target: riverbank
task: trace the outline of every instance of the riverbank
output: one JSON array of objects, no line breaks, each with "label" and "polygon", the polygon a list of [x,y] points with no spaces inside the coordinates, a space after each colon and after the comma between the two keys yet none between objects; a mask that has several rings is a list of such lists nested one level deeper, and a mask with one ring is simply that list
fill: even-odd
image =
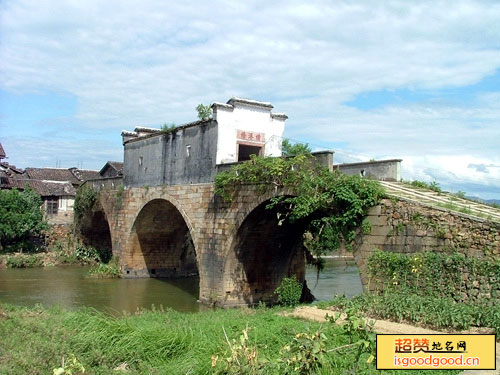
[{"label": "riverbank", "polygon": [[[358,337],[346,335],[346,331],[332,323],[323,324],[277,315],[288,310],[281,308],[269,308],[218,310],[195,313],[181,313],[173,311],[142,310],[132,315],[113,317],[89,309],[70,311],[58,308],[44,309],[40,307],[23,308],[0,304],[0,336],[3,340],[0,355],[0,373],[15,374],[48,374],[60,366],[63,358],[73,358],[85,368],[85,374],[206,374],[239,373],[228,371],[228,366],[234,370],[235,359],[259,365],[254,374],[275,374],[292,373],[285,368],[296,355],[293,351],[299,344],[312,349],[314,343],[318,344],[322,351],[321,367],[314,373],[321,374],[346,374],[357,362],[359,372],[365,374],[377,374],[374,362],[367,363],[368,353],[363,354],[358,361],[356,348],[347,346],[345,350],[326,351],[347,345]],[[383,374],[416,374],[420,372],[395,371]],[[451,373],[435,371],[436,375]],[[321,335],[315,335],[320,330]]]}]

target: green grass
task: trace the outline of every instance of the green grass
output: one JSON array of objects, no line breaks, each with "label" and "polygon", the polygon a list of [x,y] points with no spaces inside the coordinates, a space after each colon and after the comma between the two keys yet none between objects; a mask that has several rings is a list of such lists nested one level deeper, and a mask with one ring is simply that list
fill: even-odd
[{"label": "green grass", "polygon": [[41,254],[18,254],[14,255],[10,255],[6,257],[5,266],[11,268],[28,268],[39,267],[43,265],[43,260]]},{"label": "green grass", "polygon": [[349,299],[342,296],[337,297],[330,301],[318,303],[318,307],[323,308],[335,307],[341,310],[354,308],[374,318],[386,319],[398,322],[406,322],[431,328],[463,330],[473,327],[486,327],[493,328],[498,335],[500,331],[500,306],[493,305],[457,303],[450,298],[439,296],[420,296],[412,293],[396,292],[381,295],[365,294]]},{"label": "green grass", "polygon": [[[60,366],[62,357],[75,356],[89,374],[116,374],[125,373],[112,370],[126,362],[129,370],[126,374],[210,374],[215,373],[211,365],[211,356],[217,353],[221,359],[230,355],[223,330],[224,326],[229,339],[238,339],[247,325],[250,329],[249,345],[256,347],[260,357],[275,363],[280,355],[280,350],[294,339],[298,332],[312,332],[321,328],[326,337],[326,348],[333,348],[350,342],[341,328],[330,323],[324,324],[314,323],[276,315],[283,310],[278,308],[266,309],[219,310],[188,314],[171,311],[143,311],[135,315],[116,318],[91,310],[66,311],[58,308],[44,309],[40,307],[23,308],[0,304],[0,374],[52,374],[53,369]],[[354,352],[345,352],[339,355],[334,352],[328,354],[323,368],[317,374],[344,374],[354,359]],[[367,364],[363,360],[358,370],[364,374],[377,374],[375,363]],[[405,372],[397,371],[393,374],[426,374],[426,372]],[[275,373],[268,367],[261,370],[259,374]],[[458,373],[441,371],[434,374]]]},{"label": "green grass", "polygon": [[121,278],[121,271],[120,271],[117,258],[112,258],[109,263],[99,263],[91,267],[88,273],[89,277],[100,278]]}]

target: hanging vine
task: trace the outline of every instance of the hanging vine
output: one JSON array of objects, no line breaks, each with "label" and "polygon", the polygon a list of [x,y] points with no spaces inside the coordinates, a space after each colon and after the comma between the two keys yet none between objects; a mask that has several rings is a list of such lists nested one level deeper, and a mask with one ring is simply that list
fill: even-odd
[{"label": "hanging vine", "polygon": [[384,190],[378,182],[354,176],[349,176],[336,171],[332,172],[318,162],[312,155],[304,154],[288,158],[259,157],[253,156],[248,162],[237,164],[229,171],[225,171],[218,174],[215,179],[215,192],[228,202],[232,200],[240,187],[251,184],[258,186],[261,193],[267,192],[271,189],[286,188],[294,192],[294,196],[279,196],[271,199],[266,208],[278,210],[279,224],[288,219],[291,223],[301,220],[308,222],[308,228],[304,237],[304,244],[308,250],[321,264],[321,256],[328,252],[337,250],[344,241],[350,247],[355,237],[357,228],[361,225],[364,216],[369,208],[377,204],[384,194]]}]

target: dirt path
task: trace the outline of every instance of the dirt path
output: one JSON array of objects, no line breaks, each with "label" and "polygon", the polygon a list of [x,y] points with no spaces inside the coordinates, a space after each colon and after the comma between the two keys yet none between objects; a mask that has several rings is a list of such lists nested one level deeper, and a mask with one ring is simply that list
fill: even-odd
[{"label": "dirt path", "polygon": [[[394,334],[430,334],[451,333],[444,331],[438,331],[402,323],[397,323],[389,321],[372,319],[367,319],[375,322],[374,329],[377,333]],[[292,312],[285,315],[320,322],[326,322],[325,316],[328,314],[333,316],[333,311],[321,309],[314,306],[302,306],[297,308]],[[467,370],[461,373],[461,375],[500,375],[500,343],[496,342],[496,366],[497,370]],[[477,332],[465,331],[461,333],[479,333]],[[338,321],[340,323],[342,319]]]}]

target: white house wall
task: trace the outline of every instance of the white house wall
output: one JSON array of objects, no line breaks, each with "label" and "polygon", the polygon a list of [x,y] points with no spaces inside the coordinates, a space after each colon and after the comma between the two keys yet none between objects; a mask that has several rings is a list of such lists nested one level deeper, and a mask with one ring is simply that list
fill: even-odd
[{"label": "white house wall", "polygon": [[[272,106],[266,102],[261,105],[248,105],[244,103],[236,102],[232,105],[214,103],[214,118],[218,124],[218,133],[216,163],[219,164],[236,162],[238,158],[237,151],[237,147],[238,141],[243,141],[247,144],[254,144],[257,146],[264,146],[264,156],[281,156],[281,143],[285,125],[286,116],[282,114],[274,116],[271,112]],[[264,134],[264,142],[257,142],[246,140],[238,139],[237,134],[237,130],[248,132]]]}]

